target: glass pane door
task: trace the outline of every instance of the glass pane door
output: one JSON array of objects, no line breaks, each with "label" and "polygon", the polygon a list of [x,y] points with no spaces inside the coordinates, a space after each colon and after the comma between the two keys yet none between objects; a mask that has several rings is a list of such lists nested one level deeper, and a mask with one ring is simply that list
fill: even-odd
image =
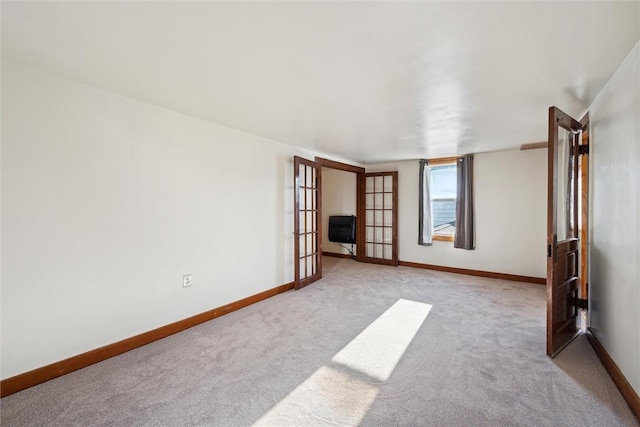
[{"label": "glass pane door", "polygon": [[365,180],[365,247],[366,261],[376,263],[391,265],[398,265],[397,246],[397,172],[383,172],[379,173],[367,173]]},{"label": "glass pane door", "polygon": [[297,290],[321,278],[322,251],[320,238],[321,234],[320,207],[320,189],[321,183],[320,168],[315,162],[294,156],[294,180],[295,184],[294,195],[294,231],[295,239],[294,243],[295,251],[295,286]]}]

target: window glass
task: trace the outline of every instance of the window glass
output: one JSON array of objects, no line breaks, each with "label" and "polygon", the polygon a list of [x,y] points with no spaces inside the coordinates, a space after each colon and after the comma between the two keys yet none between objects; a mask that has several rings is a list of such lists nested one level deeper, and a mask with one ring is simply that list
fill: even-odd
[{"label": "window glass", "polygon": [[431,207],[433,231],[433,235],[440,235],[453,236],[455,233],[456,211],[457,173],[457,169],[454,163],[449,165],[438,165],[429,167],[431,189]]}]

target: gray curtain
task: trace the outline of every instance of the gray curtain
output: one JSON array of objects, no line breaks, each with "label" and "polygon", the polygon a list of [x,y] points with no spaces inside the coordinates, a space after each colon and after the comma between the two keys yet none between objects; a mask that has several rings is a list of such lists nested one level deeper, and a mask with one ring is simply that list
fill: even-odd
[{"label": "gray curtain", "polygon": [[473,155],[470,154],[457,159],[457,189],[456,212],[456,223],[454,241],[454,248],[460,248],[470,250],[475,249],[474,205],[473,174]]},{"label": "gray curtain", "polygon": [[432,220],[431,207],[430,182],[428,166],[428,160],[420,160],[419,185],[419,238],[418,245],[428,246],[432,245]]}]

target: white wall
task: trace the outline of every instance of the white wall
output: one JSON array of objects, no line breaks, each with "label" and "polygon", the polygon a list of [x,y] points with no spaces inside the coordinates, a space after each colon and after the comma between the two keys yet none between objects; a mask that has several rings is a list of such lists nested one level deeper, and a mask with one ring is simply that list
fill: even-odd
[{"label": "white wall", "polygon": [[[123,97],[5,61],[2,71],[2,233],[2,379],[153,329],[257,293],[293,280],[292,155],[314,158],[315,154]],[[182,289],[182,274],[193,274],[193,287]]]},{"label": "white wall", "polygon": [[637,393],[640,393],[640,205],[640,200],[640,45],[636,46],[590,107],[590,159],[591,163],[590,214],[590,327]]},{"label": "white wall", "polygon": [[[330,242],[328,238],[328,222],[329,216],[336,215],[356,215],[356,207],[357,173],[343,171],[324,167],[322,170],[322,191],[323,195],[322,206],[322,217],[323,237],[322,248],[324,252],[331,252],[335,253],[348,254],[348,251],[342,247],[338,243]],[[353,247],[355,252],[355,244]]]},{"label": "white wall", "polygon": [[435,241],[431,247],[418,246],[418,217],[419,169],[418,161],[411,161],[367,167],[367,171],[397,170],[399,190],[399,259],[403,261],[521,275],[542,278],[546,277],[546,215],[547,149],[521,151],[510,151],[476,154],[474,160],[476,249],[471,251],[453,248],[453,242]]}]

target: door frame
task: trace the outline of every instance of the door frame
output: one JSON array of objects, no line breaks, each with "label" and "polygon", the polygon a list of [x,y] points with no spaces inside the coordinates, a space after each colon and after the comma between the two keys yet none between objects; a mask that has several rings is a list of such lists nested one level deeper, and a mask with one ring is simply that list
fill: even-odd
[{"label": "door frame", "polygon": [[[579,143],[582,148],[578,158],[578,162],[580,189],[579,193],[580,201],[579,235],[580,237],[580,266],[579,283],[582,299],[588,300],[589,272],[589,169],[590,164],[589,145],[589,126],[590,122],[588,110],[580,120],[583,129],[581,139]],[[585,326],[588,327],[588,318]]]},{"label": "door frame", "polygon": [[[321,179],[323,167],[349,172],[356,174],[356,260],[360,262],[379,263],[398,266],[398,230],[397,219],[398,213],[397,190],[397,171],[383,173],[393,173],[394,202],[393,213],[394,230],[393,235],[393,245],[394,261],[389,263],[366,257],[366,180],[367,174],[365,168],[316,156],[313,161],[302,157],[294,156],[294,263],[294,286],[297,290],[322,278],[322,242],[323,238],[322,231],[322,190]],[[318,250],[318,274],[308,278],[300,279],[300,274],[299,211],[300,206],[299,193],[299,164],[303,164],[317,168],[317,191],[317,223],[316,246]]]},{"label": "door frame", "polygon": [[[356,261],[365,262],[365,220],[365,207],[365,168],[360,167],[332,160],[316,156],[314,160],[319,166],[342,171],[356,173]],[[322,218],[322,211],[319,216]],[[322,192],[319,197],[322,198]]]}]

